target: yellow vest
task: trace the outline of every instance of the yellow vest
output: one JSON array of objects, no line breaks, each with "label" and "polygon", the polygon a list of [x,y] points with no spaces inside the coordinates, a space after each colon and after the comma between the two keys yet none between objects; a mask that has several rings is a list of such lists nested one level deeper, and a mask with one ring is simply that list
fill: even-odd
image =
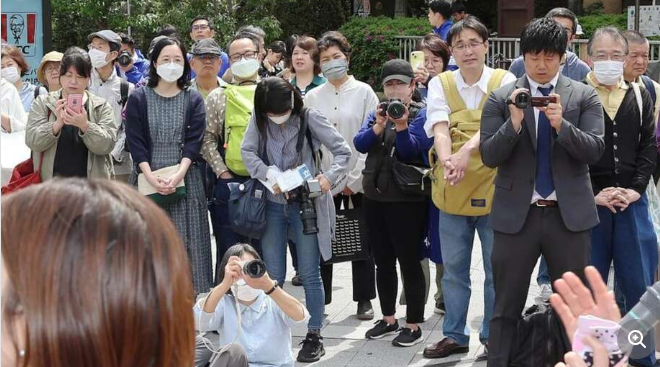
[{"label": "yellow vest", "polygon": [[[459,184],[452,186],[443,178],[443,166],[437,162],[437,156],[432,148],[429,153],[429,158],[433,172],[432,200],[439,209],[449,214],[468,216],[482,216],[490,213],[494,191],[493,183],[497,170],[484,166],[479,150],[475,151],[470,156],[464,178]],[[448,71],[438,75],[451,113],[449,117],[449,127],[452,144],[452,154],[456,153],[461,147],[479,131],[481,123],[481,116],[484,104],[492,90],[499,88],[506,71],[502,69],[495,69],[488,83],[487,93],[482,99],[477,110],[469,110],[460,95],[457,87],[453,72]]]}]

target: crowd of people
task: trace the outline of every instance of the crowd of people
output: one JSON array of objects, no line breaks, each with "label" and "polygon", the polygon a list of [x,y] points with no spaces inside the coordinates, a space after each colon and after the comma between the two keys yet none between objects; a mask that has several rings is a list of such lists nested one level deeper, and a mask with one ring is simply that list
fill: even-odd
[{"label": "crowd of people", "polygon": [[[561,7],[526,25],[520,37],[521,53],[508,71],[487,66],[489,31],[461,2],[433,0],[427,14],[433,30],[417,43],[424,61],[415,67],[403,59],[382,60],[380,94],[350,73],[351,59],[368,50],[354,50],[343,34],[332,30],[317,38],[298,34],[266,45],[266,32],[253,25],[242,26],[223,50],[215,40],[215,24],[205,15],[191,19],[188,42],[181,31],[165,25],[143,53],[130,36],[105,29],[89,34],[87,50],[75,46],[46,54],[36,72],[40,87],[21,80],[30,69],[18,48],[2,46],[2,136],[23,132],[35,167],[44,183],[7,196],[2,203],[2,279],[3,325],[3,357],[17,365],[292,366],[291,326],[308,326],[297,361],[311,363],[323,358],[324,307],[332,302],[333,252],[337,210],[361,208],[369,258],[351,262],[355,318],[372,321],[376,296],[382,316],[364,335],[371,340],[394,334],[393,347],[411,347],[424,341],[421,325],[432,279],[436,283],[435,312],[442,315],[443,339],[423,349],[425,358],[441,358],[469,352],[468,310],[471,296],[472,247],[477,233],[483,257],[483,320],[478,334],[490,367],[507,366],[517,352],[515,343],[532,273],[538,262],[542,302],[551,302],[564,323],[571,324],[569,292],[551,298],[553,282],[565,278],[590,280],[593,292],[602,292],[613,265],[615,299],[621,313],[627,313],[653,282],[658,263],[658,244],[650,201],[657,200],[659,84],[644,75],[649,62],[649,42],[641,33],[608,26],[595,31],[588,43],[586,62],[569,50],[578,26],[575,14]],[[253,195],[265,199],[263,231],[255,237],[237,229],[230,210],[235,189],[275,183]],[[312,199],[314,230],[310,230],[308,195],[279,189],[281,173],[304,165],[320,190]],[[296,272],[290,284],[304,287],[304,305],[285,291],[288,250]],[[629,362],[634,366],[653,366],[656,362],[654,354]],[[397,303],[406,305],[405,326],[395,318]],[[207,333],[217,333],[223,348],[215,349]],[[265,272],[255,275],[247,267],[261,264]],[[570,354],[566,365],[582,366]],[[211,235],[217,246],[214,268]],[[399,275],[404,290],[398,299]],[[656,345],[650,333],[644,343]],[[431,278],[429,261],[437,264]]]}]

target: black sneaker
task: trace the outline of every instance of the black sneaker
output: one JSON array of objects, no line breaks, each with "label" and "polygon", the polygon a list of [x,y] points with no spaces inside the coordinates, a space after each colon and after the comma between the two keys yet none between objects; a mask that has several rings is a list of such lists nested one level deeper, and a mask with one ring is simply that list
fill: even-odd
[{"label": "black sneaker", "polygon": [[299,344],[303,346],[302,347],[298,354],[297,359],[300,362],[314,362],[318,361],[321,357],[325,355],[325,352],[322,341],[323,339],[319,334],[307,333],[306,338]]},{"label": "black sneaker", "polygon": [[293,277],[291,282],[293,286],[302,286],[302,282],[298,273],[296,272],[295,276]]},{"label": "black sneaker", "polygon": [[384,320],[380,320],[375,323],[376,326],[366,332],[365,337],[368,339],[379,339],[387,335],[396,333],[399,329],[398,321],[391,325]]},{"label": "black sneaker", "polygon": [[392,343],[394,346],[405,347],[410,347],[422,342],[422,335],[421,328],[419,328],[415,331],[413,331],[409,328],[403,328],[397,337],[393,339]]}]

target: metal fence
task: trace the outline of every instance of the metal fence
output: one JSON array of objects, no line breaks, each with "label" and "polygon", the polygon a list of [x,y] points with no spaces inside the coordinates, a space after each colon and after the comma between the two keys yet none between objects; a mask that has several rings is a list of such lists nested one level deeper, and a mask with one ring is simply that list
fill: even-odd
[{"label": "metal fence", "polygon": [[[504,64],[496,65],[500,67],[507,66],[509,60],[517,58],[520,54],[520,39],[516,38],[490,38],[487,63],[491,67],[499,62]],[[423,37],[420,36],[401,36],[395,37],[399,42],[399,57],[408,61],[410,52],[415,50],[417,42]],[[589,40],[583,39],[574,41],[570,49],[580,57],[586,59],[586,46]],[[655,61],[660,60],[660,41],[650,41],[650,50],[649,57],[651,61]]]}]

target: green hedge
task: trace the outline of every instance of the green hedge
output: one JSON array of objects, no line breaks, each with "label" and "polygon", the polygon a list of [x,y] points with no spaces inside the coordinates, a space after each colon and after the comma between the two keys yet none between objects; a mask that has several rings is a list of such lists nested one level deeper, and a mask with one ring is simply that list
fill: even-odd
[{"label": "green hedge", "polygon": [[596,29],[607,26],[615,26],[623,30],[627,29],[627,14],[624,13],[620,14],[610,14],[590,15],[577,17],[584,33],[580,38],[589,39]]},{"label": "green hedge", "polygon": [[432,31],[427,18],[403,18],[369,17],[365,18],[353,17],[338,30],[348,38],[353,50],[350,63],[350,73],[360,80],[368,83],[376,90],[382,89],[380,82],[380,73],[383,62],[399,57],[399,41],[393,37],[398,36],[422,36]]}]

